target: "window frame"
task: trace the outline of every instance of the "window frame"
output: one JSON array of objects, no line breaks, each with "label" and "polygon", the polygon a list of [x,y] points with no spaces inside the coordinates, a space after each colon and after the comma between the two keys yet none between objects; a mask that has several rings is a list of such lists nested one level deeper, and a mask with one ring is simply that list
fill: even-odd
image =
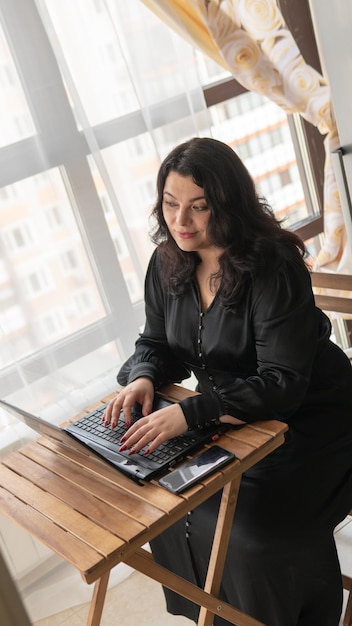
[{"label": "window frame", "polygon": [[[325,154],[322,136],[316,128],[301,118],[288,116],[288,121],[294,146],[297,163],[300,174],[306,202],[311,202],[312,194],[319,213],[306,219],[304,223],[293,229],[304,241],[322,234],[324,226],[323,213],[323,204],[324,166]],[[235,78],[227,78],[203,88],[204,97],[208,107],[218,104],[248,92]],[[302,153],[304,146],[307,153],[311,174],[310,181],[307,181],[306,168]],[[302,134],[299,139],[299,130]]]},{"label": "window frame", "polygon": [[[38,149],[37,137],[33,136],[0,148],[0,188],[32,176],[39,175],[52,168],[59,168],[63,178],[74,197],[73,209],[83,239],[88,245],[93,268],[107,311],[105,317],[66,338],[36,352],[25,358],[21,362],[2,369],[0,373],[0,395],[9,395],[23,387],[24,378],[33,382],[45,369],[46,362],[58,369],[107,343],[119,340],[122,354],[128,355],[134,344],[136,332],[144,324],[144,302],[131,303],[125,279],[119,265],[116,249],[105,220],[103,207],[93,180],[87,158],[92,152],[83,133],[77,128],[54,53],[34,0],[14,0],[3,3],[2,12],[8,41],[19,71],[33,119],[40,120],[40,138],[46,149],[46,161]],[[296,230],[304,240],[321,234],[323,230],[323,213],[322,209],[324,156],[322,139],[317,129],[303,122],[302,127],[312,169],[312,178],[320,208],[320,215],[309,219]],[[141,111],[136,111],[125,116],[94,126],[92,130],[97,148],[101,150],[148,131]],[[245,93],[245,89],[232,77],[203,87],[204,100],[207,107]],[[154,129],[184,116],[181,96],[154,106],[151,117]],[[124,232],[128,249],[137,269],[140,280],[144,280],[144,269],[140,267],[126,228]],[[296,155],[301,173],[305,170],[296,141]],[[281,3],[284,9],[290,8],[288,0]],[[99,246],[93,234],[99,231]],[[307,0],[298,1],[307,6]],[[48,83],[50,88],[43,92]],[[31,38],[25,36],[31,31]]]}]

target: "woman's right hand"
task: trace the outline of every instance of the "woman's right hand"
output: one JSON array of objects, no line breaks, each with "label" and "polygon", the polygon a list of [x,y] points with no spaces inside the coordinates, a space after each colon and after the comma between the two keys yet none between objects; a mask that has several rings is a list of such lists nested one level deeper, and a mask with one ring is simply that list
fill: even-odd
[{"label": "woman's right hand", "polygon": [[146,377],[140,377],[127,385],[119,391],[116,397],[111,400],[106,408],[102,419],[105,425],[111,424],[111,428],[114,428],[118,422],[122,409],[124,413],[126,425],[128,429],[132,420],[132,410],[133,406],[137,401],[142,407],[142,412],[143,416],[149,415],[152,410],[154,395],[154,386],[150,378]]}]

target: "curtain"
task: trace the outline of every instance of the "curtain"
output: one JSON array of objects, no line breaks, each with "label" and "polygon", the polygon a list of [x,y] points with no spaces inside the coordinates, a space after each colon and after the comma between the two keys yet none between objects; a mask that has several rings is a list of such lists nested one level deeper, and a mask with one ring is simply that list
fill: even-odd
[{"label": "curtain", "polygon": [[315,269],[323,268],[342,273],[352,271],[352,259],[347,245],[345,225],[330,152],[337,149],[339,141],[331,103],[329,86],[322,75],[305,62],[296,43],[285,22],[275,0],[141,0],[147,6],[176,31],[226,69],[247,89],[268,97],[290,114],[298,113],[306,120],[318,128],[325,137],[324,142],[326,156],[324,174],[324,243],[315,261]]}]

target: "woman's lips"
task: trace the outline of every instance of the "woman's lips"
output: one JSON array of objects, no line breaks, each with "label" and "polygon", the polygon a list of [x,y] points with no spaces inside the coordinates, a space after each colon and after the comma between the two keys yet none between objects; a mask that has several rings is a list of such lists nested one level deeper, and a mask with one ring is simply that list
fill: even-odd
[{"label": "woman's lips", "polygon": [[178,237],[181,239],[189,239],[193,238],[196,234],[197,233],[191,232],[176,232],[177,237]]}]

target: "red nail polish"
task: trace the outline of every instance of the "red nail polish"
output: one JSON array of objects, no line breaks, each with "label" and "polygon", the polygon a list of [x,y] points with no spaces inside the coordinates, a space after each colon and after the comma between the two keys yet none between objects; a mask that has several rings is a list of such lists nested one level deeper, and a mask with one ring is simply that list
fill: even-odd
[{"label": "red nail polish", "polygon": [[126,450],[126,446],[124,443],[119,449],[120,453],[121,452],[125,450]]}]

